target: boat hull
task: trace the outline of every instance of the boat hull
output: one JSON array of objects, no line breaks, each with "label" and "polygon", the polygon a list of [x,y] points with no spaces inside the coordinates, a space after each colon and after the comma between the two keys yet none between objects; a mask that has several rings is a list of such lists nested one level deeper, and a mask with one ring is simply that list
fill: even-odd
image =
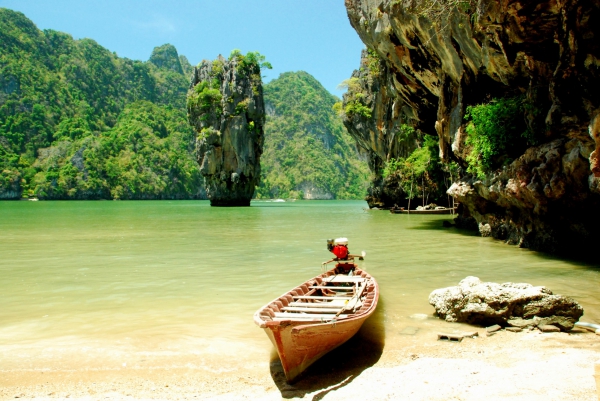
[{"label": "boat hull", "polygon": [[345,314],[335,320],[316,322],[295,321],[292,315],[289,320],[269,321],[264,316],[267,309],[277,308],[279,304],[292,294],[311,287],[310,285],[319,284],[319,278],[326,277],[329,272],[308,281],[302,285],[278,298],[257,311],[254,317],[255,322],[262,327],[276,349],[280,358],[287,382],[294,382],[302,372],[324,355],[346,342],[358,332],[365,320],[371,316],[377,306],[379,291],[377,283],[370,275],[358,270],[364,276],[368,276],[369,285],[365,292],[365,302],[361,308],[354,313]]},{"label": "boat hull", "polygon": [[315,325],[279,325],[264,329],[267,335],[277,350],[288,382],[292,381],[311,365],[326,354],[346,342],[356,334],[367,317],[360,319]]}]

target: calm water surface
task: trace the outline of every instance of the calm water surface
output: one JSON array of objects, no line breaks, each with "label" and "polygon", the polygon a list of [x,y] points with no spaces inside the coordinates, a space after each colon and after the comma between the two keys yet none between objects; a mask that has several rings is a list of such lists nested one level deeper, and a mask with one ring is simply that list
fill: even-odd
[{"label": "calm water surface", "polygon": [[326,238],[347,236],[353,253],[368,252],[362,266],[380,282],[381,302],[377,312],[378,330],[385,331],[387,348],[407,325],[436,327],[446,324],[433,318],[417,322],[409,316],[434,312],[427,300],[431,290],[456,284],[470,274],[487,281],[504,282],[509,281],[545,285],[557,293],[574,297],[585,309],[584,321],[600,323],[600,267],[557,259],[441,226],[450,216],[394,215],[384,211],[368,211],[363,201],[343,201],[253,202],[250,208],[210,208],[208,201],[72,202],[0,202],[0,368],[19,368],[22,363],[35,368],[43,358],[53,359],[48,350],[99,353],[126,352],[190,352],[217,355],[243,348],[267,353],[272,348],[264,333],[253,324],[252,315],[259,307],[303,281],[320,273],[320,264],[331,256],[326,250]]}]

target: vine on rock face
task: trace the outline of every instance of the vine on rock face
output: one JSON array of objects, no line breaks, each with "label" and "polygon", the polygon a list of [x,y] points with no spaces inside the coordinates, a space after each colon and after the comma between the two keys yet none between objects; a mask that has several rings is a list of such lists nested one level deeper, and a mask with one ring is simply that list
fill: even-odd
[{"label": "vine on rock face", "polygon": [[376,78],[380,76],[381,72],[381,61],[378,55],[375,51],[371,49],[367,49],[366,66],[369,70],[372,77]]},{"label": "vine on rock face", "polygon": [[209,113],[214,107],[217,114],[222,112],[220,105],[222,98],[221,93],[219,89],[220,85],[220,81],[214,80],[213,81],[210,86],[207,82],[202,82],[194,87],[193,91],[193,95],[188,96],[187,103],[189,108],[198,108],[203,113]]},{"label": "vine on rock face", "polygon": [[407,8],[419,17],[423,17],[431,21],[434,25],[444,27],[448,25],[447,20],[454,12],[472,13],[481,2],[477,0],[409,0],[408,2],[405,0],[394,0],[393,5],[408,4]]},{"label": "vine on rock face", "polygon": [[352,78],[345,80],[337,86],[341,89],[347,89],[348,99],[347,97],[345,108],[341,102],[339,106],[336,106],[336,111],[340,116],[345,113],[350,118],[355,115],[361,116],[366,119],[370,119],[372,116],[372,110],[367,104],[366,95],[362,92],[362,88],[358,78],[352,76]]}]

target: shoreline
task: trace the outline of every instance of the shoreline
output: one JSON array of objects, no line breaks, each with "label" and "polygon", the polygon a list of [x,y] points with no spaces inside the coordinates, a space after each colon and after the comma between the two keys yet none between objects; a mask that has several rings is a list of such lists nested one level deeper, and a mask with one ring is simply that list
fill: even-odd
[{"label": "shoreline", "polygon": [[[384,344],[375,342],[364,332],[324,357],[309,369],[302,378],[292,385],[285,383],[279,361],[270,344],[261,349],[250,349],[236,361],[232,355],[214,353],[212,358],[175,355],[131,365],[101,363],[95,367],[44,368],[36,364],[36,358],[28,361],[29,368],[0,369],[0,400],[21,399],[51,400],[64,399],[89,400],[236,400],[240,399],[265,400],[295,399],[334,400],[362,399],[443,400],[478,400],[482,399],[595,401],[599,399],[593,365],[600,360],[600,336],[579,328],[569,333],[542,333],[536,330],[519,333],[499,332],[487,338],[479,327],[480,338],[466,338],[461,342],[438,341],[433,330],[417,330],[414,334],[396,335]],[[23,352],[3,353],[1,361],[11,357],[23,357]],[[68,353],[57,352],[53,358],[68,359]]]}]

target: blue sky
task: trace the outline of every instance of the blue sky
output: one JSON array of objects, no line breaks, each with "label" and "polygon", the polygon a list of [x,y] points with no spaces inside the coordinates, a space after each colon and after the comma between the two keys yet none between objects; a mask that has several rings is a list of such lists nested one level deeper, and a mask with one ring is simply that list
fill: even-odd
[{"label": "blue sky", "polygon": [[354,69],[358,68],[361,50],[364,46],[348,21],[343,0],[116,0],[0,0],[0,6],[22,12],[41,29],[52,29],[69,33],[76,39],[90,38],[122,57],[147,61],[155,46],[171,43],[195,65],[203,59],[214,59],[219,53],[227,57],[232,49],[240,49],[244,54],[248,51],[260,51],[273,66],[273,70],[263,72],[266,81],[278,77],[281,72],[304,70],[316,77],[332,93],[340,97],[342,92],[336,88],[338,84],[349,77]]}]

